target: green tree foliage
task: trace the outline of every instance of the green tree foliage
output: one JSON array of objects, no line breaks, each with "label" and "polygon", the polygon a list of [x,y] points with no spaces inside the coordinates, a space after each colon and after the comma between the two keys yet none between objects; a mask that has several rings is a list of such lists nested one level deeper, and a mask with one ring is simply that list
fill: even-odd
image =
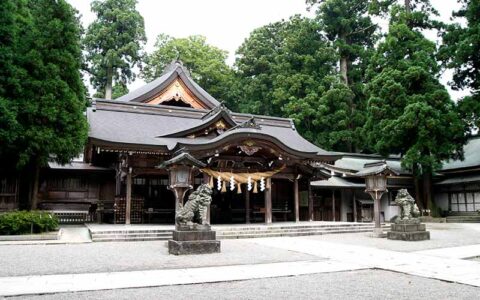
[{"label": "green tree foliage", "polygon": [[[441,166],[441,161],[447,159],[461,156],[464,139],[464,127],[456,112],[455,105],[444,86],[439,83],[438,77],[440,69],[434,58],[436,47],[434,43],[428,40],[422,35],[421,31],[429,21],[430,9],[427,2],[421,1],[422,6],[412,2],[410,7],[394,5],[391,10],[391,21],[388,33],[384,40],[379,45],[370,65],[367,77],[370,81],[365,91],[369,97],[367,114],[368,118],[365,127],[368,140],[375,150],[385,155],[395,153],[402,155],[402,165],[411,170],[417,175],[430,175]],[[419,18],[424,21],[418,23]]]},{"label": "green tree foliage", "polygon": [[445,66],[454,69],[452,88],[456,90],[470,89],[472,94],[461,101],[459,106],[463,117],[469,127],[480,127],[480,1],[476,0],[458,0],[462,5],[461,9],[453,13],[454,18],[462,19],[466,21],[466,27],[457,23],[446,26],[445,30],[442,32],[443,44],[440,49],[439,58],[444,61]]},{"label": "green tree foliage", "polygon": [[16,76],[19,71],[15,62],[15,55],[18,45],[18,37],[20,33],[19,19],[21,18],[19,8],[24,6],[24,3],[11,0],[0,2],[0,39],[1,43],[0,52],[0,146],[0,162],[4,167],[7,160],[6,155],[13,150],[11,146],[18,136],[19,132],[19,125],[16,119],[17,109],[12,105],[12,101],[7,98],[12,96],[17,87],[18,76]]},{"label": "green tree foliage", "polygon": [[[1,154],[12,158],[11,162],[15,161],[19,168],[29,164],[45,164],[50,157],[61,163],[67,162],[81,151],[87,135],[87,127],[83,112],[85,107],[84,88],[80,73],[81,62],[80,29],[75,10],[65,1],[41,0],[29,1],[2,1],[2,7],[9,7],[9,27],[2,27],[2,36],[8,36],[8,43],[2,48],[1,65],[8,68],[1,77],[0,102],[1,117],[0,122],[6,120],[10,127],[6,145],[3,141],[4,135],[0,134],[2,141],[2,151],[9,151]],[[2,22],[6,21],[2,13]]]},{"label": "green tree foliage", "polygon": [[113,81],[123,86],[135,79],[135,74],[132,69],[136,66],[141,68],[141,63],[144,55],[142,50],[146,40],[143,18],[136,9],[137,0],[94,0],[91,5],[91,10],[97,15],[97,19],[88,27],[84,41],[85,48],[87,52],[86,59],[88,64],[87,69],[91,76],[91,83],[98,91],[105,90],[105,98],[112,99],[112,89]]},{"label": "green tree foliage", "polygon": [[299,132],[312,142],[328,149],[347,150],[346,144],[353,139],[353,133],[350,128],[351,113],[350,104],[354,95],[346,85],[342,83],[336,75],[335,68],[337,57],[329,42],[320,33],[320,27],[317,21],[297,16],[293,16],[290,20],[273,23],[254,30],[237,51],[237,58],[236,65],[238,72],[240,90],[239,97],[239,107],[242,112],[287,117],[293,119]]},{"label": "green tree foliage", "polygon": [[185,38],[174,38],[164,34],[160,34],[157,38],[154,52],[147,56],[142,74],[147,81],[151,81],[160,76],[167,65],[178,59],[185,65],[190,72],[193,79],[203,88],[216,98],[225,102],[230,109],[235,109],[235,104],[232,100],[233,71],[226,63],[228,52],[208,44],[205,37],[196,35]]},{"label": "green tree foliage", "polygon": [[[362,150],[364,148],[362,136],[358,133],[365,121],[365,104],[366,100],[363,93],[364,87],[364,76],[368,61],[374,50],[374,45],[378,37],[376,33],[377,25],[371,20],[371,11],[374,3],[376,11],[380,11],[382,7],[386,6],[385,1],[381,3],[377,1],[363,0],[346,1],[342,0],[306,0],[307,4],[312,8],[316,8],[316,14],[321,30],[336,49],[341,78],[346,86],[351,89],[354,97],[348,97],[349,102],[348,105],[351,111],[348,115],[347,125],[351,133],[351,137],[345,140],[347,150],[351,152]],[[334,90],[334,92],[338,91],[341,93],[335,97],[345,96],[344,90]]]},{"label": "green tree foliage", "polygon": [[[0,158],[3,167],[15,167],[24,172],[22,177],[30,177],[34,187],[22,187],[22,190],[37,190],[39,168],[51,159],[64,164],[81,152],[87,136],[87,125],[83,113],[85,106],[85,94],[80,72],[82,57],[80,43],[80,26],[74,9],[64,0],[25,0],[21,1],[5,0],[0,3],[1,11],[8,7],[8,12],[0,16],[1,22],[7,26],[1,27],[0,34],[8,39],[2,46],[0,58],[1,71],[0,82],[0,122],[2,126],[0,133]],[[36,193],[32,197],[32,208],[36,205]],[[3,125],[7,124],[6,130]]]}]

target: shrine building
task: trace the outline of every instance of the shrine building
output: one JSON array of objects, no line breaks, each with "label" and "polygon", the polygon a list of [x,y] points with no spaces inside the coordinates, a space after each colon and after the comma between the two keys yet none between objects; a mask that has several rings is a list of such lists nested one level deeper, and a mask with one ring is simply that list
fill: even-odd
[{"label": "shrine building", "polygon": [[[51,163],[41,170],[37,194],[37,208],[54,212],[65,223],[95,222],[121,224],[138,223],[174,224],[175,212],[181,203],[186,201],[190,192],[204,182],[214,189],[209,215],[211,224],[228,224],[317,221],[373,222],[374,201],[365,191],[365,180],[356,175],[368,164],[382,161],[397,174],[388,178],[388,191],[382,196],[380,211],[381,221],[388,221],[400,212],[394,201],[397,189],[406,188],[415,197],[414,181],[411,173],[401,167],[401,157],[329,152],[314,145],[298,134],[292,119],[236,113],[232,112],[193,81],[187,69],[178,61],[169,65],[160,77],[134,91],[115,100],[94,99],[86,113],[89,126],[88,140],[82,156],[66,165]],[[419,204],[427,215],[435,208],[440,215],[460,222],[463,217],[480,221],[477,212],[480,208],[480,137],[472,137],[464,147],[465,159],[446,161],[433,178],[434,208]],[[30,208],[30,204],[19,202],[21,178],[0,172],[0,211]]]},{"label": "shrine building", "polygon": [[178,61],[168,66],[159,78],[134,91],[115,100],[96,99],[87,110],[89,133],[83,160],[64,166],[53,164],[42,172],[42,181],[39,192],[39,208],[57,210],[74,208],[94,210],[98,221],[116,223],[154,223],[173,224],[176,207],[188,198],[188,193],[202,183],[210,184],[214,189],[210,211],[211,224],[312,220],[314,214],[310,185],[311,181],[325,179],[330,175],[313,166],[320,163],[330,163],[339,158],[338,154],[323,150],[304,139],[296,130],[292,120],[283,118],[234,113],[210,95],[193,81],[187,69]]}]

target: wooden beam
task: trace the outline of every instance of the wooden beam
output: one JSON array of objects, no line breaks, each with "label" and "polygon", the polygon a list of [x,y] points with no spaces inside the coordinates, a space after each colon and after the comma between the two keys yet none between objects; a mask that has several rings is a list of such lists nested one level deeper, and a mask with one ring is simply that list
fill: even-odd
[{"label": "wooden beam", "polygon": [[300,210],[299,203],[299,187],[298,180],[296,177],[294,180],[294,206],[295,222],[299,222],[299,208]]},{"label": "wooden beam", "polygon": [[131,218],[131,203],[132,183],[132,172],[128,171],[130,172],[127,172],[126,189],[126,194],[125,219],[125,224],[128,225],[131,223],[130,216]]},{"label": "wooden beam", "polygon": [[272,207],[271,188],[271,178],[267,178],[266,181],[266,186],[267,186],[270,188],[266,188],[264,192],[265,206],[265,223],[267,224],[271,224],[272,222]]}]

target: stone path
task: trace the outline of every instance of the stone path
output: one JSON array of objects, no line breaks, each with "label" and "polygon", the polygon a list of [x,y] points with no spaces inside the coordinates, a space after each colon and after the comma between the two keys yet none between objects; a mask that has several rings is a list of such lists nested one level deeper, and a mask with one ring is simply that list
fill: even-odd
[{"label": "stone path", "polygon": [[[212,266],[210,261],[208,266],[197,267],[193,264],[168,268],[162,267],[148,270],[142,269],[123,271],[114,268],[111,272],[100,271],[92,272],[84,271],[77,274],[37,275],[0,277],[0,296],[5,296],[103,290],[109,289],[151,287],[204,283],[222,282],[314,274],[367,269],[378,269],[392,271],[411,275],[480,287],[480,261],[464,260],[462,258],[480,256],[480,244],[473,245],[407,252],[379,248],[371,245],[363,246],[303,237],[293,237],[291,238],[265,238],[242,240],[246,249],[258,249],[262,247],[269,254],[282,251],[290,256],[305,256],[299,261],[264,262],[238,261],[236,265],[226,265]],[[83,229],[71,230],[73,236],[79,241],[85,238]],[[96,244],[70,245],[73,249]],[[136,252],[143,245],[151,245],[149,243],[135,245]],[[245,251],[249,255],[255,255],[255,251],[251,252]]]},{"label": "stone path", "polygon": [[453,247],[436,249],[420,251],[414,253],[420,254],[447,258],[466,259],[475,257],[480,256],[480,246],[479,244],[473,245],[457,247]]},{"label": "stone path", "polygon": [[365,268],[357,264],[328,261],[305,261],[301,262],[295,262],[264,264],[211,267],[179,269],[101,273],[83,274],[48,275],[6,277],[0,277],[0,296],[6,296],[86,291],[125,288],[133,288],[174,285],[221,282],[274,277],[293,276],[354,270],[359,270]]},{"label": "stone path", "polygon": [[[267,246],[316,255],[323,256],[332,260],[355,264],[361,262],[363,266],[399,272],[424,277],[437,279],[480,287],[480,262],[463,260],[455,258],[432,256],[427,254],[417,253],[407,253],[378,249],[367,247],[348,245],[340,245],[335,243],[299,238],[271,238],[269,239],[258,239],[253,242]],[[475,256],[472,249],[479,250],[478,246],[464,246],[469,250],[469,255]],[[456,251],[461,251],[461,247],[456,247]]]}]

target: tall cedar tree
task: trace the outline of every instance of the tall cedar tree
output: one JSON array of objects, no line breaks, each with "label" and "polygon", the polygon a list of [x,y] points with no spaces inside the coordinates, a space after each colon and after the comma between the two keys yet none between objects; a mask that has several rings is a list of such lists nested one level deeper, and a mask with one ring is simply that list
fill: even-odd
[{"label": "tall cedar tree", "polygon": [[[38,169],[52,159],[60,163],[66,163],[81,152],[87,137],[87,125],[83,113],[85,106],[85,94],[80,72],[82,60],[80,42],[80,26],[75,10],[64,0],[26,0],[24,1],[2,1],[2,7],[9,7],[9,27],[2,27],[2,35],[9,37],[7,45],[2,51],[2,66],[8,66],[8,78],[2,77],[2,109],[6,110],[16,129],[12,133],[7,150],[2,146],[2,155],[28,174],[33,174],[34,191],[38,190]],[[36,193],[32,193],[32,207],[36,207]]]},{"label": "tall cedar tree", "polygon": [[369,83],[366,88],[368,99],[367,121],[365,125],[365,132],[369,142],[375,150],[384,155],[395,153],[402,155],[402,165],[413,172],[416,177],[423,177],[423,192],[417,179],[416,187],[417,201],[425,208],[429,208],[431,201],[431,174],[440,168],[443,160],[462,156],[462,146],[464,142],[464,127],[456,111],[455,106],[444,86],[438,80],[440,68],[434,58],[436,51],[435,43],[428,40],[422,35],[421,30],[435,25],[429,18],[433,11],[427,1],[411,3],[409,7],[393,5],[391,9],[391,19],[388,33],[381,43],[372,59],[367,76]]},{"label": "tall cedar tree", "polygon": [[91,83],[101,95],[101,90],[105,90],[104,95],[106,99],[112,99],[112,86],[114,80],[120,87],[124,87],[130,82],[135,79],[135,74],[132,69],[136,66],[140,68],[144,54],[143,47],[146,42],[146,38],[144,26],[144,19],[136,9],[137,0],[96,0],[91,3],[91,10],[97,15],[97,19],[88,27],[84,42],[86,51],[87,69],[91,76]]},{"label": "tall cedar tree", "polygon": [[480,0],[458,0],[462,5],[461,9],[453,13],[454,18],[462,19],[466,21],[466,27],[459,24],[451,24],[442,32],[443,44],[440,48],[439,58],[445,62],[446,67],[454,69],[453,81],[451,84],[454,90],[470,89],[471,95],[462,99],[459,104],[461,114],[467,125],[471,130],[480,127]]},{"label": "tall cedar tree", "polygon": [[293,119],[299,132],[309,140],[324,148],[338,150],[346,150],[346,142],[352,139],[352,133],[349,128],[349,123],[351,116],[350,103],[354,96],[350,89],[340,82],[335,72],[337,57],[329,42],[320,33],[320,27],[317,21],[297,16],[293,16],[290,20],[273,23],[254,30],[237,51],[237,57],[236,66],[238,70],[239,85],[241,92],[239,96],[239,107],[242,112],[287,117]]},{"label": "tall cedar tree", "polygon": [[20,1],[8,0],[4,1],[0,1],[0,39],[1,43],[0,52],[0,146],[0,163],[5,170],[10,159],[8,156],[13,154],[15,151],[13,144],[20,133],[20,127],[16,119],[17,111],[17,107],[13,105],[12,97],[19,89],[18,83],[21,70],[15,62],[16,55],[19,45],[19,40],[18,38],[21,33],[20,21],[22,17],[20,12],[20,8],[24,8],[25,3]]},{"label": "tall cedar tree", "polygon": [[330,92],[330,96],[336,98],[343,97],[344,100],[350,100],[348,105],[351,111],[349,112],[348,127],[350,132],[349,137],[345,139],[345,147],[347,151],[354,152],[362,150],[365,146],[360,131],[365,121],[365,104],[366,100],[363,93],[364,87],[364,74],[368,63],[368,59],[372,54],[377,37],[376,33],[377,25],[372,22],[370,11],[373,2],[369,0],[355,0],[351,1],[339,0],[305,0],[310,7],[315,7],[316,11],[317,19],[320,25],[320,30],[325,33],[327,37],[333,44],[337,51],[339,69],[343,82],[351,91],[348,95],[353,93],[354,97],[346,96],[344,89],[339,90],[337,95],[333,95],[338,91],[335,89]]},{"label": "tall cedar tree", "polygon": [[142,72],[142,76],[148,81],[152,81],[161,75],[165,67],[173,61],[179,59],[188,69],[193,79],[208,92],[217,99],[224,101],[230,109],[236,109],[235,104],[232,100],[232,89],[230,88],[233,83],[233,72],[230,67],[225,63],[228,55],[227,51],[222,50],[214,46],[207,44],[205,36],[190,36],[186,38],[174,38],[164,34],[160,34],[157,38],[154,52],[148,55],[145,60],[145,66]]}]

